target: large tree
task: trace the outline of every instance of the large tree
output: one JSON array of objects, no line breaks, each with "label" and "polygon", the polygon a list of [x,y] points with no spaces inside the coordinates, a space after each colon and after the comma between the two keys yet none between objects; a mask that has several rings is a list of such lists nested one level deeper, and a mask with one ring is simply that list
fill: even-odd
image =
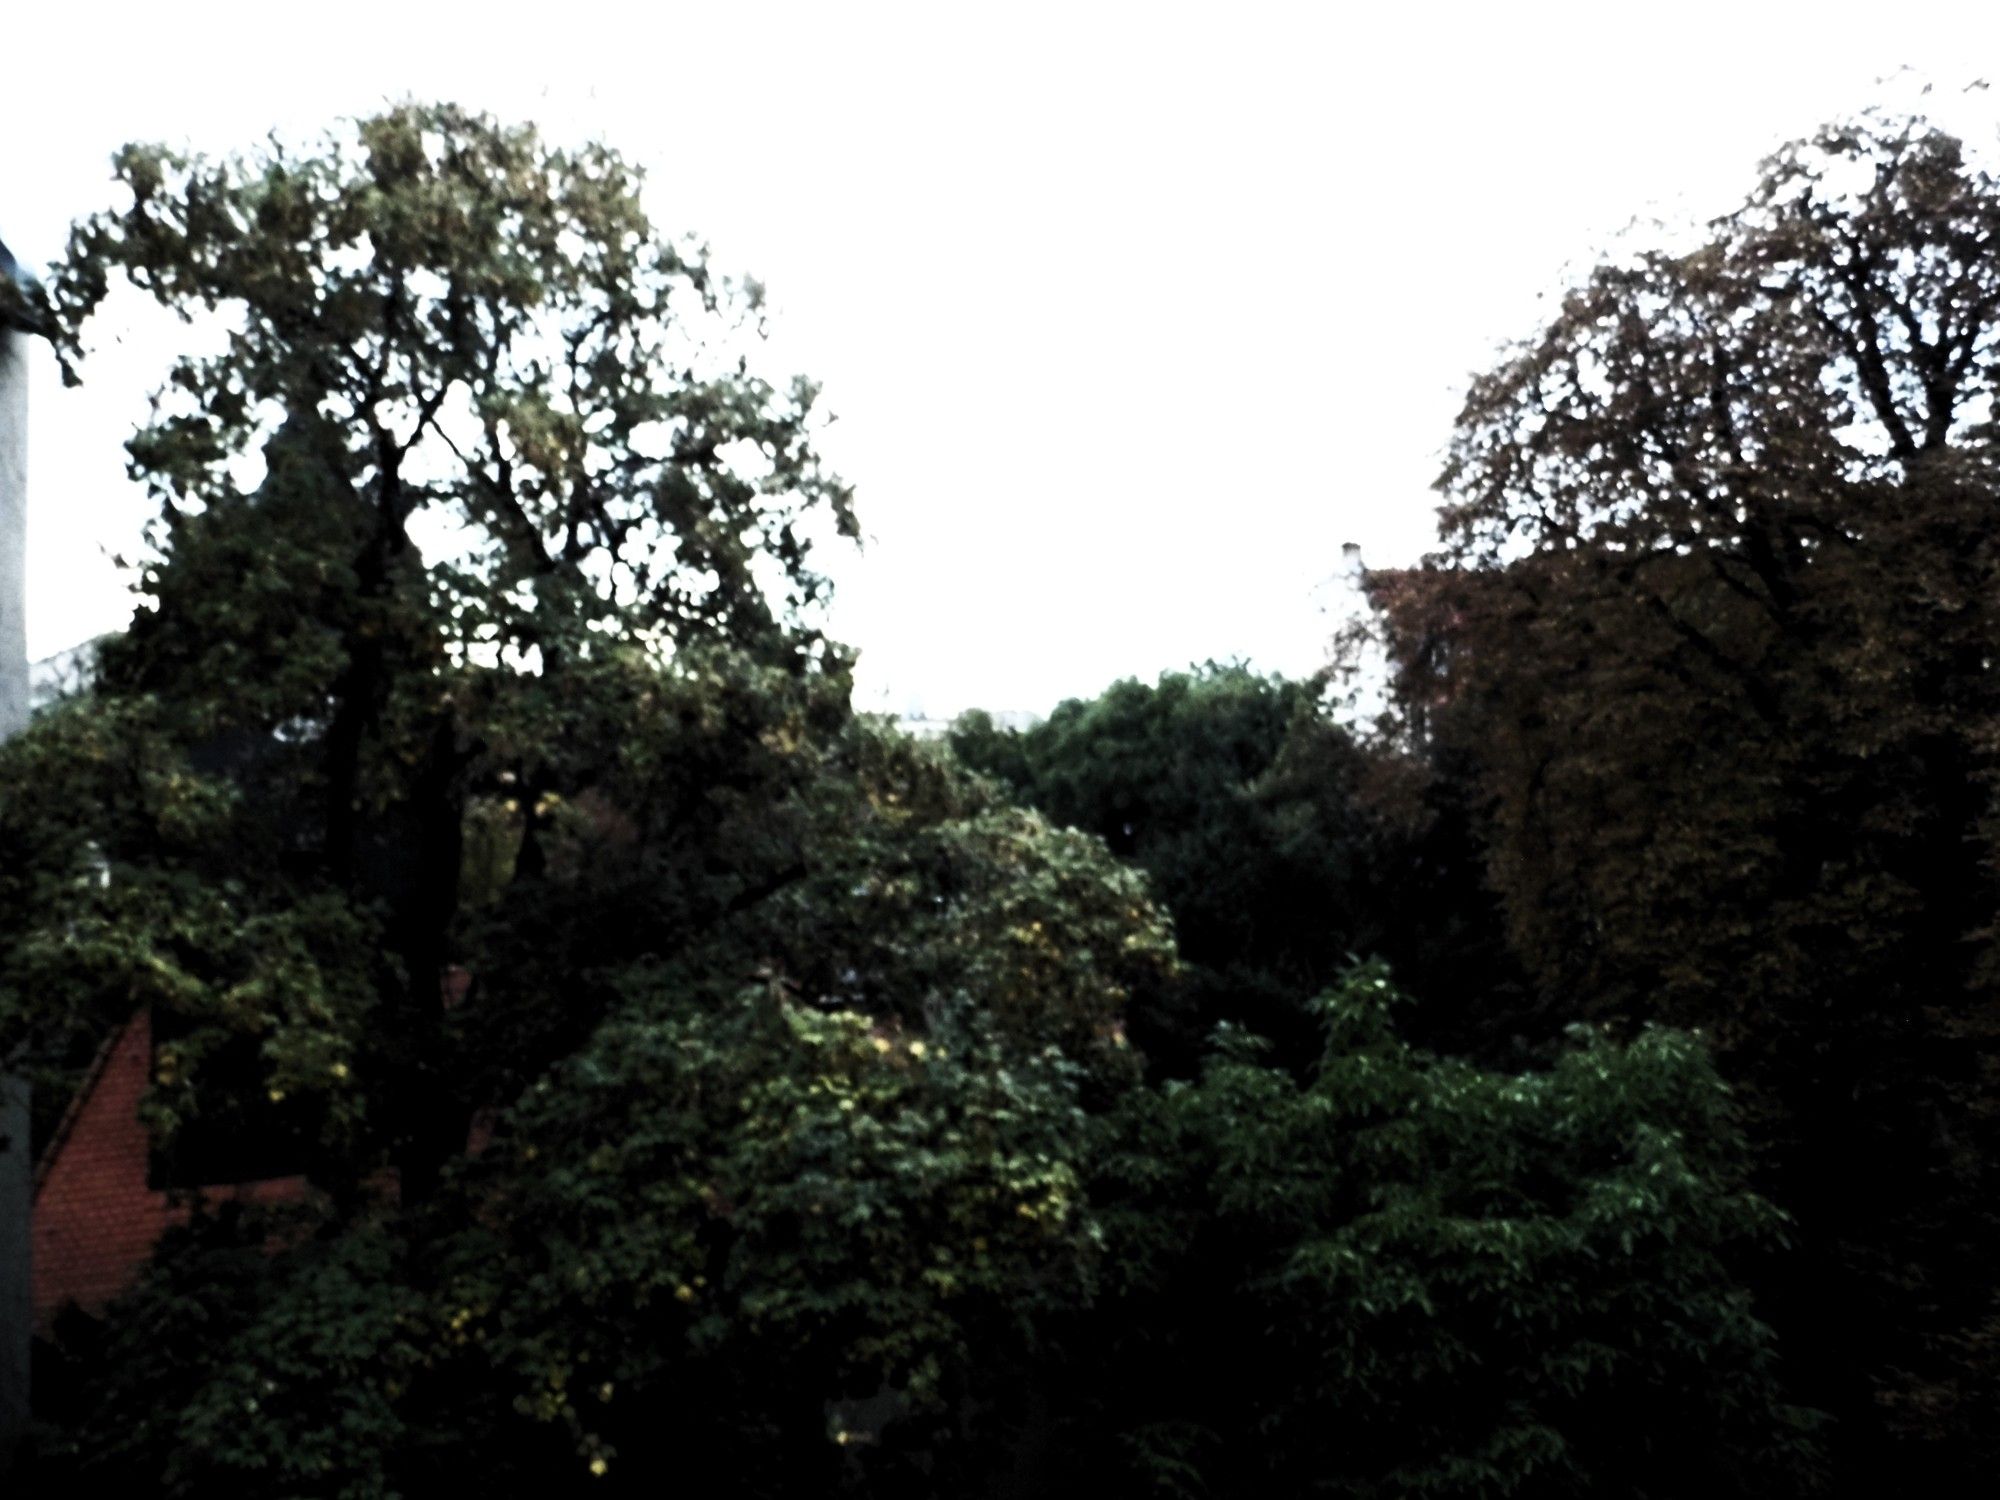
[{"label": "large tree", "polygon": [[1565,298],[1554,322],[1472,386],[1442,479],[1444,551],[1423,569],[1375,574],[1405,734],[1476,769],[1488,814],[1489,868],[1518,951],[1556,1004],[1703,1028],[1756,1103],[1770,1187],[1798,1215],[1809,1262],[1788,1272],[1794,1352],[1846,1430],[1855,1492],[1928,1484],[1956,1493],[1991,1466],[2000,1309],[1991,1290],[1996,1220],[1994,779],[2000,722],[2000,531],[1995,528],[1994,380],[2000,377],[2000,185],[1953,139],[1921,123],[1865,118],[1779,151],[1748,201],[1695,249],[1631,254],[1602,266]]},{"label": "large tree", "polygon": [[807,618],[823,584],[808,563],[814,538],[854,532],[849,496],[813,453],[811,384],[769,382],[749,367],[758,292],[712,273],[698,247],[662,235],[643,213],[635,171],[605,148],[565,151],[457,109],[404,107],[361,122],[310,151],[213,160],[133,146],[115,160],[127,204],[81,223],[52,289],[64,346],[75,358],[108,291],[122,281],[188,320],[192,331],[131,447],[132,467],[161,504],[137,620],[100,657],[103,695],[142,709],[243,795],[227,860],[203,871],[216,922],[242,927],[320,897],[380,924],[393,973],[364,1026],[337,1004],[321,1019],[297,1001],[266,1053],[371,1047],[396,1080],[368,1112],[414,1185],[432,1176],[464,1125],[428,1085],[445,1061],[437,975],[454,959],[466,813],[475,806],[511,822],[516,884],[533,882],[553,809],[601,777],[619,725],[643,708],[658,663],[724,645],[798,675],[840,670]]},{"label": "large tree", "polygon": [[[131,460],[162,506],[133,629],[103,646],[98,683],[10,747],[0,785],[0,1037],[59,1082],[111,1026],[149,1005],[158,1044],[147,1110],[167,1177],[188,1186],[284,1156],[320,1190],[289,1225],[206,1223],[106,1330],[76,1327],[46,1389],[54,1418],[100,1405],[126,1366],[178,1387],[182,1399],[86,1448],[148,1488],[384,1483],[382,1392],[341,1355],[386,1337],[381,1378],[439,1401],[453,1388],[397,1372],[466,1343],[428,1297],[484,1267],[504,1300],[506,1332],[439,1430],[490,1443],[516,1400],[551,1424],[565,1475],[591,1440],[544,1378],[571,1357],[605,1363],[648,1439],[666,1330],[640,1328],[623,1364],[593,1340],[594,1303],[567,1279],[540,1286],[561,1221],[575,1255],[612,1277],[661,1274],[747,1234],[746,1325],[724,1342],[745,1380],[789,1366],[801,1405],[739,1396],[745,1454],[835,1463],[819,1404],[889,1388],[911,1405],[951,1379],[962,1301],[1002,1324],[1076,1279],[1063,1154],[1078,1101],[1099,1108],[1136,1077],[1123,1011],[1173,969],[1171,937],[1138,883],[1087,837],[1061,833],[849,715],[846,659],[816,633],[812,542],[853,531],[848,492],[814,457],[810,385],[774,386],[754,373],[756,299],[648,224],[633,171],[607,150],[567,153],[458,109],[396,108],[318,146],[215,161],[132,147],[116,163],[130,202],[80,225],[53,288],[64,350],[85,365],[92,320],[121,280],[189,319],[195,352],[176,360]],[[281,1385],[290,1361],[332,1361],[329,1412],[354,1443],[309,1441],[314,1401],[233,1434],[203,1424],[246,1367]],[[510,1120],[480,1177],[454,1165],[481,1110]],[[833,1207],[826,1253],[785,1259],[812,1194]],[[620,1151],[657,1211],[622,1195],[600,1148]],[[414,1438],[393,1467],[420,1480],[434,1447]],[[548,1166],[580,1141],[593,1152],[567,1177]],[[605,1219],[563,1192],[586,1184]]]}]

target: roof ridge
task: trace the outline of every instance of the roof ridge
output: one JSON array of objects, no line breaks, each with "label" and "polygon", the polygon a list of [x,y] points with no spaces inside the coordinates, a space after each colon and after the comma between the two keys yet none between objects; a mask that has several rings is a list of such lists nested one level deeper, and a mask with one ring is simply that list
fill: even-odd
[{"label": "roof ridge", "polygon": [[35,1166],[31,1202],[37,1199],[60,1151],[72,1133],[89,1097],[93,1094],[117,1047],[127,1034],[148,1012],[143,1006],[108,1036],[98,1049]]}]

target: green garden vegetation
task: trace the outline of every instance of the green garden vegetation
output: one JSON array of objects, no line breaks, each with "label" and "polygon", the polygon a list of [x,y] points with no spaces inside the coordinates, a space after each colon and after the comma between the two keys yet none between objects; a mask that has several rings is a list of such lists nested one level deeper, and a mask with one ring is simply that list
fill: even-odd
[{"label": "green garden vegetation", "polygon": [[2000,189],[1922,127],[1836,131],[1774,159],[1750,204],[1692,256],[1640,256],[1602,270],[1470,397],[1445,478],[1445,551],[1421,568],[1370,576],[1391,709],[1356,725],[1314,684],[1216,666],[1117,687],[1022,734],[973,716],[932,745],[851,711],[848,654],[822,632],[822,551],[858,534],[850,490],[819,461],[815,387],[758,369],[759,295],[648,219],[627,164],[451,108],[399,107],[294,152],[212,160],[133,147],[116,164],[129,202],[81,224],[48,293],[59,352],[78,374],[114,287],[150,296],[226,342],[176,363],[130,456],[160,507],[133,628],[104,646],[97,681],[0,751],[0,1053],[23,1056],[56,1107],[101,1039],[144,1005],[170,1030],[144,1110],[159,1148],[282,1118],[313,1191],[284,1209],[197,1214],[102,1319],[71,1315],[38,1352],[39,1409],[25,1479],[174,1496],[553,1494],[1502,1497],[1962,1493],[1995,1457],[1991,1030],[1992,392],[2000,288]]}]

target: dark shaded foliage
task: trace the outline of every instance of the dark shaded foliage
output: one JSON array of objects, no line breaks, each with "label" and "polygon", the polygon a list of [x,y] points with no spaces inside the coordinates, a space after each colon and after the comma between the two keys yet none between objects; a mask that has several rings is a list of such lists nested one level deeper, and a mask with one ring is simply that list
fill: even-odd
[{"label": "dark shaded foliage", "polygon": [[1601,1017],[1701,1027],[1746,1093],[1767,1190],[1799,1219],[1802,1254],[1772,1289],[1803,1387],[1841,1419],[1841,1475],[1853,1493],[1975,1493],[1994,1471],[1995,1383],[2000,1004],[1993,988],[1997,600],[1992,387],[2000,339],[2000,186],[1952,139],[1920,123],[1865,119],[1780,151],[1749,201],[1691,254],[1639,254],[1600,269],[1568,297],[1550,326],[1472,388],[1443,479],[1445,552],[1422,569],[1373,575],[1407,736],[1469,768],[1512,941],[1546,996]]},{"label": "dark shaded foliage", "polygon": [[1043,723],[1024,731],[998,731],[988,715],[969,713],[955,724],[949,740],[962,760],[1001,780],[1056,822],[1090,831],[1144,872],[1173,917],[1187,978],[1161,1011],[1134,1017],[1150,1054],[1172,1071],[1190,1072],[1210,1031],[1227,1021],[1272,1039],[1284,1065],[1303,1070],[1318,1059],[1319,1029],[1306,1002],[1360,957],[1385,957],[1421,1004],[1410,1023],[1428,1044],[1493,1059],[1522,1056],[1524,1033],[1545,1043],[1557,1028],[1526,1011],[1457,784],[1394,750],[1365,744],[1339,722],[1320,685],[1212,664],[1145,683],[1121,681],[1096,699],[1066,701]]}]

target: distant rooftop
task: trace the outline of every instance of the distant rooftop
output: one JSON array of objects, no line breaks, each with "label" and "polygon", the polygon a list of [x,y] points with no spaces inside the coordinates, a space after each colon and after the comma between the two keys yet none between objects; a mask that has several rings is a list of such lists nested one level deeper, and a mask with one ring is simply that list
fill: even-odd
[{"label": "distant rooftop", "polygon": [[99,640],[93,639],[29,664],[29,703],[31,713],[59,700],[76,694],[88,688],[94,675]]},{"label": "distant rooftop", "polygon": [[[897,727],[916,738],[935,739],[945,737],[958,717],[944,717],[927,714],[922,709],[912,709],[896,717]],[[1044,716],[1027,710],[986,710],[996,730],[1017,732],[1031,729],[1043,721]]]}]

